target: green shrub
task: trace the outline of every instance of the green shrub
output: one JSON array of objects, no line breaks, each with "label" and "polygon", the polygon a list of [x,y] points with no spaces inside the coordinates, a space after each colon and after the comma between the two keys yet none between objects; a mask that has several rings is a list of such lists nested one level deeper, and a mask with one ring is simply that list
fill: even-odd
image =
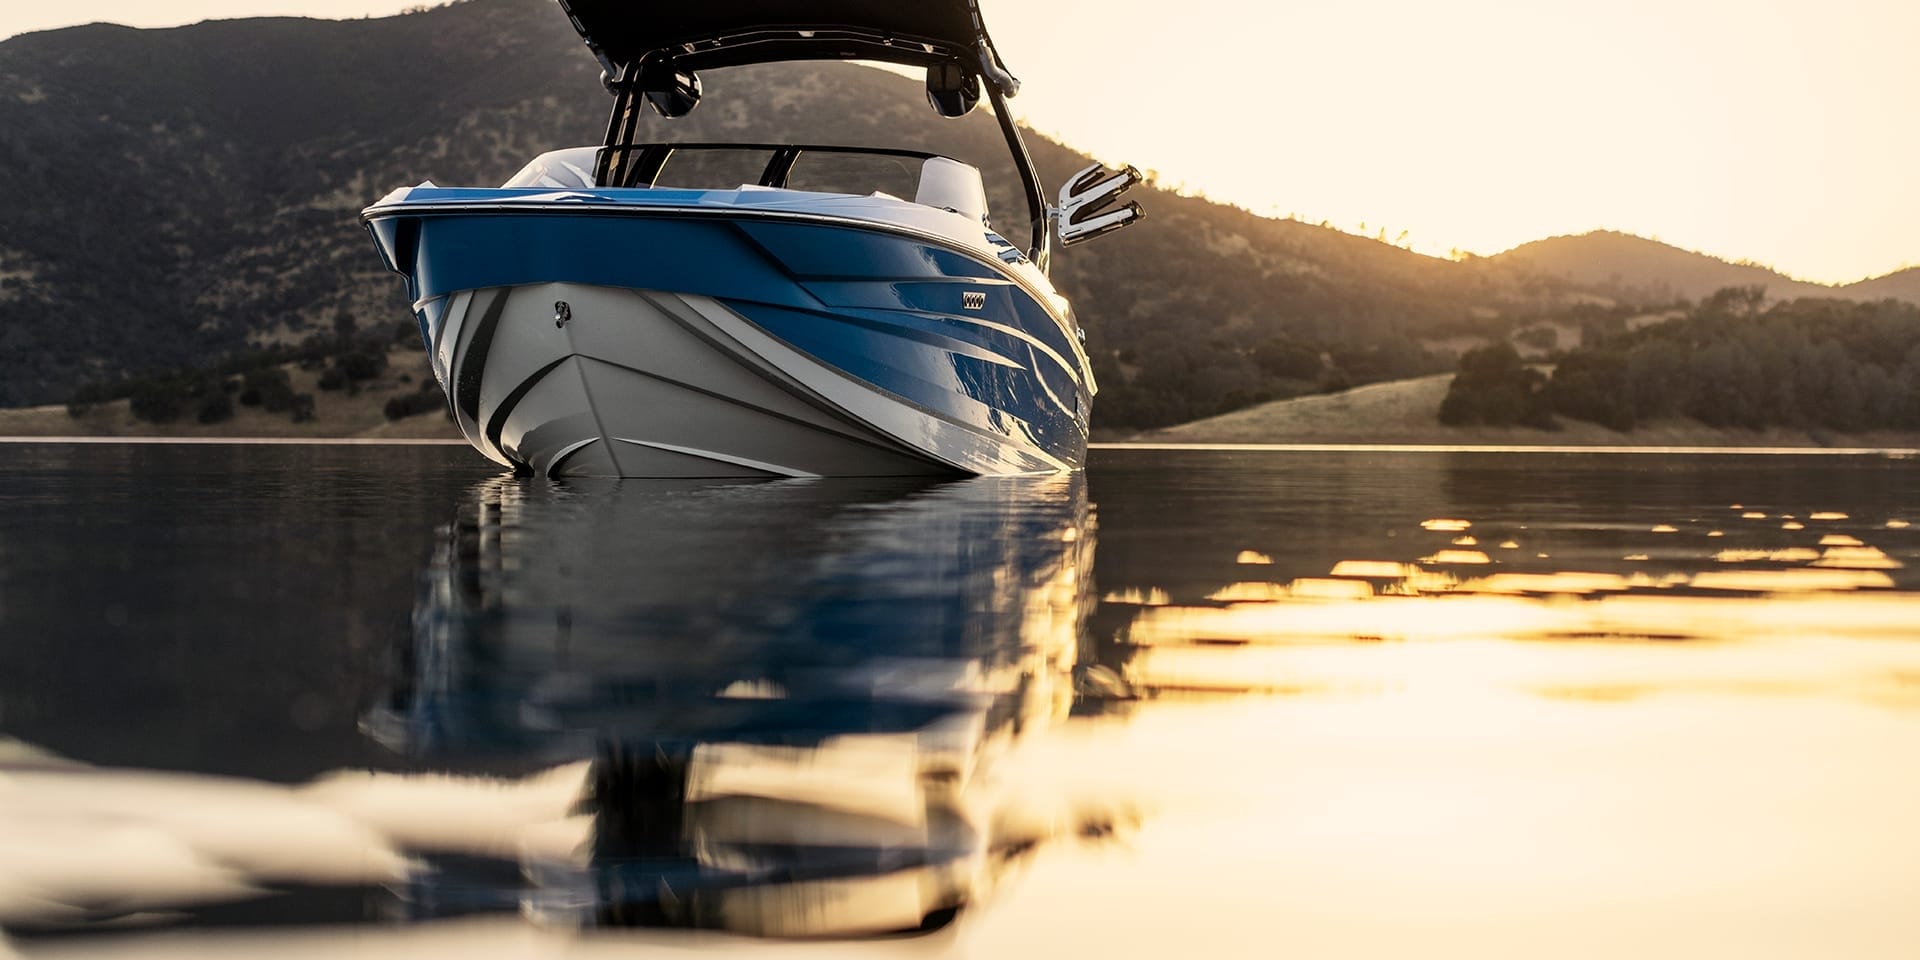
[{"label": "green shrub", "polygon": [[169,423],[179,418],[184,408],[186,391],[179,381],[148,379],[138,382],[130,395],[130,405],[133,416],[142,421],[158,424]]},{"label": "green shrub", "polygon": [[1504,341],[1469,351],[1461,357],[1459,369],[1439,410],[1439,422],[1452,426],[1483,424],[1498,426],[1524,425],[1544,429],[1556,429],[1544,375],[1523,364],[1511,344]]},{"label": "green shrub", "polygon": [[197,421],[204,425],[219,423],[232,419],[234,411],[234,404],[226,392],[212,392],[204,399],[197,415]]},{"label": "green shrub", "polygon": [[435,382],[429,381],[413,392],[394,396],[387,401],[383,411],[387,420],[396,420],[448,407],[445,395]]},{"label": "green shrub", "polygon": [[384,351],[372,352],[365,350],[358,350],[344,354],[336,359],[334,369],[339,370],[348,382],[357,382],[373,379],[386,369],[386,356]]}]

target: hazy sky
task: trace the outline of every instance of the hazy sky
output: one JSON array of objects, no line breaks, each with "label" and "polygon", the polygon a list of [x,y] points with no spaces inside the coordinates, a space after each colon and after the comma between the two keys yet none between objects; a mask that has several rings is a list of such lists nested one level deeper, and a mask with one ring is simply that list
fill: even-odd
[{"label": "hazy sky", "polygon": [[[1920,6],[1909,0],[1355,0],[1282,3],[1242,0],[982,0],[1004,58],[1027,85],[1015,107],[1029,124],[1099,156],[1160,171],[1161,178],[1255,210],[1398,238],[1424,252],[1495,252],[1534,238],[1606,227],[1732,258],[1752,258],[1808,280],[1849,281],[1920,263]],[[78,0],[64,4],[0,3],[0,36],[95,19],[155,27],[217,17],[287,14],[339,17],[391,13],[414,3],[395,0]]]}]

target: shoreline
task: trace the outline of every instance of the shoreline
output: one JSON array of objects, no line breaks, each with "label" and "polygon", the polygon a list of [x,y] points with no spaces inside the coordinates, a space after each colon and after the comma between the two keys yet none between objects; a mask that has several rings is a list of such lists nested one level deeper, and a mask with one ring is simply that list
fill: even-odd
[{"label": "shoreline", "polygon": [[[1119,452],[1280,452],[1305,453],[1466,453],[1721,456],[1877,456],[1897,459],[1920,458],[1920,446],[1866,446],[1852,447],[1713,445],[1693,446],[1497,444],[1371,443],[1191,443],[1104,441],[1089,444],[1089,450]],[[176,445],[223,446],[470,446],[465,439],[439,437],[361,436],[348,437],[89,435],[0,435],[0,446]]]},{"label": "shoreline", "polygon": [[1583,444],[1573,445],[1472,443],[1326,443],[1304,442],[1249,443],[1161,442],[1106,441],[1089,444],[1091,450],[1117,451],[1292,452],[1357,453],[1464,453],[1565,454],[1774,456],[1781,455],[1828,456],[1881,456],[1899,459],[1920,457],[1920,444],[1909,446],[1832,446],[1684,445]]},{"label": "shoreline", "polygon": [[413,446],[470,446],[466,440],[430,437],[368,437],[358,436],[340,437],[127,435],[121,436],[86,435],[33,435],[11,436],[0,435],[0,445],[219,445],[348,446],[404,445]]},{"label": "shoreline", "polygon": [[[1276,449],[1342,452],[1389,449],[1402,451],[1577,452],[1596,450],[1680,453],[1712,452],[1906,454],[1920,451],[1920,432],[1889,431],[1843,434],[1781,428],[1758,431],[1715,428],[1690,420],[1662,419],[1625,434],[1583,421],[1562,420],[1562,429],[1551,431],[1527,427],[1446,427],[1437,422],[1437,409],[1453,374],[1371,384],[1345,391],[1276,401],[1174,426],[1133,433],[1097,430],[1091,449]],[[317,422],[293,424],[287,416],[239,406],[230,420],[205,426],[183,420],[158,426],[133,419],[126,400],[103,404],[75,419],[63,405],[0,409],[0,442],[133,443],[364,443],[425,441],[455,445],[467,443],[451,420],[438,410],[390,421],[380,411],[387,398],[416,388],[412,383],[383,379],[354,394],[323,394]]]}]

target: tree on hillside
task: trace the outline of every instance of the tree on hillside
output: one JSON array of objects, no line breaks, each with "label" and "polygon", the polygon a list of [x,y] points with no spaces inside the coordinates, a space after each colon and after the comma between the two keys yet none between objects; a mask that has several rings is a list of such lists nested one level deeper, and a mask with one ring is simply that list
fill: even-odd
[{"label": "tree on hillside", "polygon": [[1439,410],[1439,421],[1450,426],[1481,424],[1496,426],[1524,425],[1543,429],[1557,429],[1546,389],[1547,377],[1522,363],[1518,354],[1508,342],[1501,342],[1469,351],[1460,358],[1459,369]]},{"label": "tree on hillside", "polygon": [[1892,301],[1869,305],[1829,299],[1801,299],[1765,308],[1762,287],[1722,289],[1679,319],[1602,338],[1569,353],[1555,370],[1548,392],[1555,413],[1623,430],[1657,417],[1687,416],[1714,427],[1753,429],[1785,427],[1843,432],[1920,427],[1920,307]]},{"label": "tree on hillside", "polygon": [[1548,398],[1553,411],[1577,419],[1598,423],[1611,429],[1624,432],[1634,428],[1636,420],[1632,394],[1629,388],[1629,359],[1622,350],[1596,350],[1570,354],[1555,369],[1548,386]]},{"label": "tree on hillside", "polygon": [[1252,360],[1267,376],[1317,382],[1325,367],[1321,351],[1317,348],[1300,343],[1284,336],[1268,338],[1252,350]]},{"label": "tree on hillside", "polygon": [[1699,313],[1751,318],[1757,316],[1766,298],[1767,288],[1763,285],[1749,285],[1720,289],[1703,301],[1699,309]]}]

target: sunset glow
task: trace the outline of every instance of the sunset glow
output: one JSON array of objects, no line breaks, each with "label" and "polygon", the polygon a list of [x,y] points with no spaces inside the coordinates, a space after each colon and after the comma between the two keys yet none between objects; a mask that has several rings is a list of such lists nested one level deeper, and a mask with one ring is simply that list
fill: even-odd
[{"label": "sunset glow", "polygon": [[[1538,238],[1609,227],[1731,259],[1752,259],[1809,281],[1848,282],[1920,263],[1920,188],[1910,170],[1920,147],[1920,65],[1907,48],[1920,31],[1920,6],[1889,0],[1846,0],[1826,5],[1634,0],[1599,7],[1484,0],[1438,4],[1393,0],[1356,4],[1260,5],[1211,0],[1182,5],[1177,16],[1143,0],[982,0],[997,43],[1027,89],[1014,105],[1031,126],[1098,157],[1154,170],[1162,182],[1274,217],[1291,215],[1443,257],[1455,250],[1489,254]],[[0,11],[0,36],[95,19],[156,27],[218,17],[295,14],[330,17],[391,14],[414,4],[392,0],[102,0],[88,4]]]}]

